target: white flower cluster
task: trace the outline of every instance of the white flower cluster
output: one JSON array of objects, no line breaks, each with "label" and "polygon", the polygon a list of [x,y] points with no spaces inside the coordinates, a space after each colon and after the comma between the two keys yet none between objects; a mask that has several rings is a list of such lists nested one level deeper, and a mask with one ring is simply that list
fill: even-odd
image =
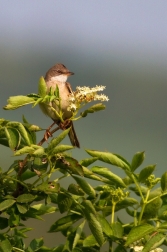
[{"label": "white flower cluster", "polygon": [[96,87],[91,88],[89,87],[85,87],[87,86],[79,87],[81,86],[76,87],[76,90],[82,92],[88,93],[93,92],[102,91],[107,87],[103,86],[97,86],[96,84]]},{"label": "white flower cluster", "polygon": [[105,86],[99,86],[95,85],[97,86],[92,88],[86,86],[80,87],[81,86],[76,87],[76,91],[74,91],[71,95],[70,93],[69,99],[69,103],[68,110],[71,111],[75,111],[79,108],[81,107],[81,103],[83,103],[85,104],[89,102],[98,100],[103,101],[108,101],[109,99],[106,95],[102,94],[97,94],[97,92],[102,91],[105,89]]},{"label": "white flower cluster", "polygon": [[[133,247],[130,248],[133,248],[134,252],[142,252],[142,251],[144,247],[142,246],[137,246]],[[160,252],[164,251],[160,248],[156,248],[156,249],[149,251],[152,252]]]}]

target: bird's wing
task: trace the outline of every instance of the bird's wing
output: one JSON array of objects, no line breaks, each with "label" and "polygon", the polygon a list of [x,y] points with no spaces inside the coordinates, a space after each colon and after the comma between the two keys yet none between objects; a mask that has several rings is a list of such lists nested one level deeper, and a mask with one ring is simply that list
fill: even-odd
[{"label": "bird's wing", "polygon": [[70,83],[66,82],[66,86],[70,93],[73,93]]}]

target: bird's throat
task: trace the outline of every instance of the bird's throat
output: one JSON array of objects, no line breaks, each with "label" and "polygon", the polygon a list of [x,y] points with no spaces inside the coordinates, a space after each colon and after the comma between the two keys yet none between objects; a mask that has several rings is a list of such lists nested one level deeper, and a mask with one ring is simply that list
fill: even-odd
[{"label": "bird's throat", "polygon": [[68,76],[66,75],[60,74],[62,75],[59,75],[51,77],[50,81],[55,82],[53,81],[58,82],[65,83],[67,80]]}]

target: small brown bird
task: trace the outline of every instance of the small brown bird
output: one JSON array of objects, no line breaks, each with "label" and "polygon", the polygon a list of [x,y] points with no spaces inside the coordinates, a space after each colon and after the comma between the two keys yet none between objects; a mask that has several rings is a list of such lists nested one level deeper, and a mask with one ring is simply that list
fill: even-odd
[{"label": "small brown bird", "polygon": [[[50,87],[52,87],[52,90],[55,90],[57,85],[59,89],[59,93],[61,100],[61,107],[63,114],[63,119],[65,120],[71,117],[72,116],[72,112],[67,110],[67,108],[69,105],[69,94],[72,93],[71,85],[67,82],[66,82],[68,77],[74,74],[74,73],[69,71],[63,64],[57,64],[48,70],[45,76],[45,80],[47,87],[47,91],[49,92],[50,91]],[[44,113],[48,116],[58,125],[61,123],[59,119],[51,108],[50,105],[51,106],[58,111],[59,109],[58,105],[54,101],[49,104],[50,106],[49,106],[46,104],[40,104],[40,107]],[[66,128],[72,127],[69,133],[69,137],[72,145],[77,147],[80,148],[80,145],[76,134],[74,129],[73,122],[71,121]]]}]

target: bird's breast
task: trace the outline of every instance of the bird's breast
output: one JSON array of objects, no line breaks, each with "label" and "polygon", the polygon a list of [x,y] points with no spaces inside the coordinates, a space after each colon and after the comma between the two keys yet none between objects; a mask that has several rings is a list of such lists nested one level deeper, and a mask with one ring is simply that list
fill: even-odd
[{"label": "bird's breast", "polygon": [[[59,95],[61,99],[61,107],[63,114],[64,112],[63,117],[64,119],[69,118],[70,118],[72,114],[71,111],[68,111],[67,108],[69,105],[69,94],[70,94],[65,82],[48,81],[46,84],[47,84],[47,89],[49,93],[50,88],[52,87],[53,92],[56,88],[57,85],[59,89]],[[53,101],[50,105],[54,107],[57,111],[59,110],[59,106]],[[52,119],[56,119],[56,114],[55,116],[53,112],[52,114]]]}]

